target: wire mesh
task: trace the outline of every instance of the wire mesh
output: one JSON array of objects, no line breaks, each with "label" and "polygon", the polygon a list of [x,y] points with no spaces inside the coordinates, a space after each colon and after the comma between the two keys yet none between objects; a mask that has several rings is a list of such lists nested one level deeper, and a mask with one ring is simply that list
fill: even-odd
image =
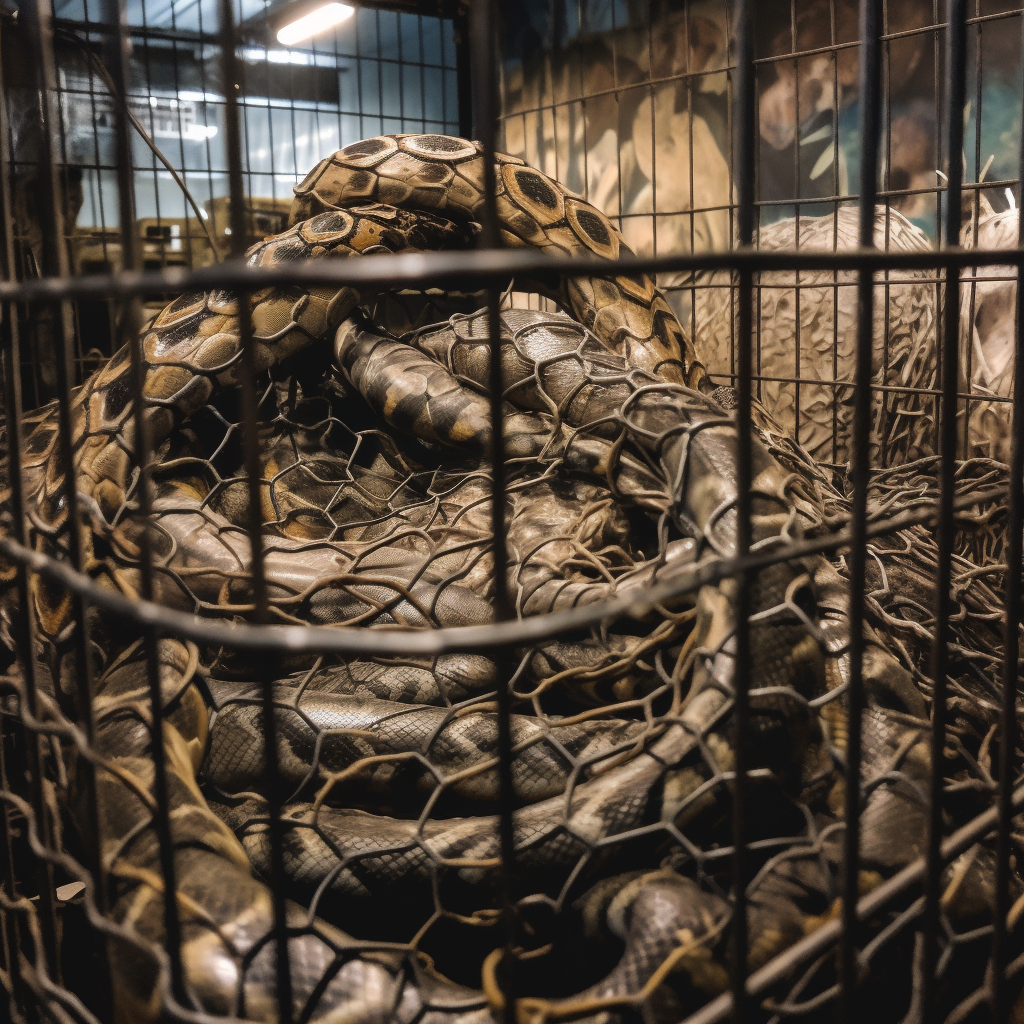
[{"label": "wire mesh", "polygon": [[[717,2],[621,5],[553,4],[503,23],[505,104],[501,123],[503,148],[566,182],[612,216],[635,252],[657,255],[724,250],[736,241],[735,160],[731,124],[733,11]],[[778,0],[754,11],[756,230],[759,249],[847,249],[857,247],[855,203],[862,151],[856,3]],[[948,170],[944,6],[917,0],[881,10],[879,68],[884,80],[878,116],[877,244],[891,251],[930,251],[939,237]],[[857,309],[855,275],[833,275],[822,264],[812,275],[761,276],[752,371],[760,400],[820,461],[848,464]],[[974,3],[966,13],[963,219],[958,234],[964,246],[1010,247],[1015,239],[1016,141],[1020,124],[1018,8],[1004,3]],[[936,324],[942,304],[941,281],[927,272],[894,281],[890,270],[879,283],[874,374],[882,422],[875,466],[937,450]],[[1007,330],[1012,331],[1012,267],[983,272],[1001,283],[963,288],[961,454],[1009,458],[1009,377]],[[698,265],[658,277],[680,319],[690,325],[709,367],[718,378],[737,379],[736,281]]]},{"label": "wire mesh", "polygon": [[[285,227],[293,187],[323,154],[366,137],[395,131],[458,133],[457,61],[453,18],[363,9],[333,33],[286,50],[275,40],[272,3],[236,4],[235,19],[240,22],[239,59],[249,75],[246,95],[241,98],[243,182],[247,198],[245,246]],[[205,267],[232,253],[223,91],[219,63],[219,16],[216,3],[162,6],[143,0],[126,6],[125,31],[130,46],[123,89],[129,96],[136,217],[132,219],[142,268]],[[55,6],[54,38],[61,122],[62,198],[71,268],[75,273],[107,273],[125,267],[119,235],[119,162],[115,153],[116,97],[104,59],[108,20],[101,4],[72,0]],[[22,275],[38,275],[42,242],[31,206],[40,143],[32,105],[32,76],[15,22],[6,36],[5,78],[11,115],[12,170]],[[79,381],[110,354],[115,311],[99,298],[77,308],[76,356]],[[37,405],[57,394],[51,364],[26,362],[26,391]],[[45,311],[29,308],[23,329],[45,347],[48,329]],[[152,315],[173,295],[144,295]]]},{"label": "wire mesh", "polygon": [[[892,44],[944,38],[952,87],[934,93],[936,146],[956,151],[974,129],[975,185],[983,182],[982,59],[973,65],[977,111],[963,130],[969,34],[1010,15],[960,3],[914,27],[878,4],[862,4],[859,50],[844,6],[830,3],[826,44],[807,42],[811,13],[789,7],[794,127],[805,134],[800,75],[832,77],[825,146],[808,169],[796,134],[788,141],[797,219],[772,219],[771,114],[788,85],[757,4],[652,10],[616,38],[611,86],[579,31],[564,68],[495,84],[496,11],[477,4],[468,33],[479,144],[430,132],[355,142],[302,178],[284,222],[261,226],[253,193],[254,72],[248,35],[267,20],[224,3],[169,8],[170,29],[115,4],[72,25],[87,45],[102,39],[116,161],[91,168],[117,177],[119,256],[85,279],[68,262],[70,102],[53,46],[69,28],[41,2],[18,11],[34,60],[42,228],[33,240],[20,225],[18,133],[3,126],[5,460],[0,608],[4,657],[0,793],[7,825],[0,853],[0,976],[12,1018],[484,1021],[832,1018],[1011,1019],[1022,985],[1018,664],[1022,465],[1015,360],[993,319],[1016,302],[1014,220],[974,187],[966,218],[955,161],[942,188],[891,190],[893,181]],[[171,51],[175,77],[185,16],[208,19],[190,46],[217,48],[224,186],[231,261],[169,265],[174,235],[156,210],[159,266],[147,266],[138,152],[130,154],[132,38]],[[650,174],[651,254],[632,258],[608,217],[628,228],[622,143],[599,181],[620,199],[594,202],[594,149],[569,144],[556,181],[495,152],[499,96],[503,130],[573,108],[582,125],[618,88],[629,46],[646,47]],[[725,202],[696,209],[696,114],[689,108],[685,156],[663,153],[681,114],[659,94],[716,67],[702,121],[724,102]],[[109,300],[116,350],[90,375],[74,360],[85,301]],[[851,207],[839,142],[852,66],[861,98],[860,208]],[[927,193],[946,222],[941,250],[908,217]],[[682,70],[667,30],[681,25],[706,62]],[[440,70],[402,37],[400,76]],[[22,398],[49,357],[56,401]],[[695,222],[727,221],[709,256],[695,242]],[[16,264],[36,246],[40,274],[18,281]],[[658,227],[686,214],[688,246]],[[682,160],[690,192],[667,204]],[[516,308],[512,287],[552,308]],[[147,318],[145,300],[178,294]],[[565,92],[576,73],[591,92]]]}]

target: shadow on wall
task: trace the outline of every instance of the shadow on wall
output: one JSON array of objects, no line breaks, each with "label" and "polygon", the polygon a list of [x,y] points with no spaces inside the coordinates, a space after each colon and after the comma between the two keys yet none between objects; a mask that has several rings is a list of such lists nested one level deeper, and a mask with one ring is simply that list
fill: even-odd
[{"label": "shadow on wall", "polygon": [[[503,83],[505,149],[556,176],[622,223],[623,234],[638,253],[687,252],[729,247],[729,84],[730,42],[729,5],[720,0],[589,0],[585,2],[530,0],[527,4],[505,5]],[[755,6],[759,136],[758,193],[763,224],[791,215],[829,212],[825,200],[849,196],[859,177],[857,3],[853,0],[765,0]],[[891,204],[934,239],[937,224],[937,169],[946,168],[941,122],[944,35],[931,0],[887,2],[882,56],[885,88],[881,189],[894,193]],[[990,177],[1014,177],[1020,118],[1020,43],[1016,20],[997,19],[970,26],[968,82],[978,94],[967,107],[968,181],[994,155]],[[995,13],[1000,5],[985,2],[981,14]],[[981,107],[980,150],[974,128]]]},{"label": "shadow on wall", "polygon": [[[700,0],[686,5],[658,0],[649,12],[647,3],[584,4],[580,21],[573,18],[568,5],[533,2],[513,13],[506,8],[502,96],[504,103],[504,148],[564,182],[620,222],[627,244],[639,254],[717,250],[729,247],[731,188],[728,159],[728,27],[725,6],[716,0]],[[687,281],[680,275],[662,276],[660,283],[685,319],[689,316],[689,296],[676,290]]]},{"label": "shadow on wall", "polygon": [[[722,0],[587,0],[531,0],[506,12],[503,74],[504,148],[561,180],[615,218],[630,248],[643,255],[727,250],[732,243],[730,164],[730,6]],[[758,244],[763,247],[847,248],[856,244],[855,187],[859,178],[857,0],[764,0],[756,5]],[[765,274],[756,310],[758,395],[767,406],[822,462],[844,464],[847,458],[856,289],[823,273],[792,280]],[[884,9],[880,246],[928,250],[935,242],[945,187],[936,171],[949,168],[943,126],[944,5],[927,0],[889,0]],[[982,0],[968,32],[965,180],[988,186],[968,192],[964,245],[1013,246],[1019,219],[1004,185],[1015,176],[1021,127],[1019,15],[1004,18],[1006,2]],[[887,339],[887,361],[875,374],[891,391],[874,413],[880,458],[900,450],[909,459],[929,452],[934,409],[914,391],[934,385],[937,296],[923,275],[886,289],[877,309],[879,347]],[[1006,458],[1015,288],[1008,266],[985,269],[962,295],[963,384],[974,392],[963,413],[965,452]],[[658,281],[682,321],[690,325],[709,370],[727,381],[735,369],[733,282],[728,275],[661,274]]]}]

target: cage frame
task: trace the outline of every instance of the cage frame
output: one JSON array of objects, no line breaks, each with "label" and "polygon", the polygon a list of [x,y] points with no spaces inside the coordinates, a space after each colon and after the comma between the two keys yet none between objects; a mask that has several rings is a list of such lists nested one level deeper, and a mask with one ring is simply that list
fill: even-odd
[{"label": "cage frame", "polygon": [[[851,727],[858,730],[864,695],[861,673],[865,541],[914,523],[935,525],[940,553],[933,679],[944,680],[948,639],[950,562],[955,511],[953,477],[957,439],[958,377],[959,292],[971,267],[1024,266],[1024,238],[1010,251],[963,250],[957,244],[961,193],[971,188],[952,162],[946,193],[945,245],[934,253],[893,253],[875,249],[871,230],[875,200],[892,194],[877,187],[880,88],[881,0],[860,0],[859,63],[862,135],[873,142],[861,163],[859,248],[842,252],[761,252],[754,247],[754,65],[751,33],[753,0],[736,0],[737,59],[732,70],[736,143],[734,167],[740,249],[727,252],[620,258],[622,272],[721,270],[736,273],[739,321],[736,381],[739,422],[750,422],[754,373],[752,313],[756,273],[771,270],[847,270],[859,275],[853,516],[847,529],[766,552],[750,551],[750,433],[741,431],[736,465],[742,527],[736,556],[703,564],[678,581],[650,591],[650,606],[703,583],[734,577],[742,581],[759,568],[806,554],[847,549],[852,555],[853,674],[850,687]],[[101,297],[125,304],[120,336],[131,345],[135,407],[142,425],[141,356],[136,329],[141,294],[225,287],[242,296],[269,285],[468,284],[487,289],[491,337],[498,337],[499,289],[511,274],[590,274],[608,270],[605,260],[558,259],[533,252],[500,250],[493,182],[496,137],[495,0],[475,2],[459,81],[469,83],[489,182],[481,250],[470,252],[400,255],[253,271],[239,260],[196,270],[139,271],[130,217],[121,218],[127,270],[72,279],[61,256],[56,180],[54,91],[50,0],[26,3],[47,117],[43,162],[53,187],[47,207],[47,272],[38,280],[15,282],[6,153],[0,148],[0,214],[7,248],[0,249],[3,350],[14,514],[21,535],[0,538],[2,556],[19,567],[18,587],[27,601],[29,574],[37,574],[75,597],[79,638],[86,637],[85,604],[97,605],[141,629],[150,650],[150,697],[157,736],[162,714],[154,644],[162,633],[259,652],[394,653],[490,650],[499,664],[501,823],[506,956],[511,943],[513,847],[509,668],[501,653],[514,645],[599,623],[624,609],[625,601],[515,621],[505,588],[498,585],[494,624],[392,635],[349,628],[267,626],[260,522],[249,524],[257,596],[255,624],[228,626],[167,610],[152,601],[152,561],[140,601],[130,601],[89,581],[72,549],[68,564],[27,547],[21,491],[20,421],[23,408],[16,368],[20,361],[15,304],[31,300],[51,304],[58,313],[72,300]],[[736,955],[730,990],[688,1018],[686,1024],[748,1019],[751,1002],[796,968],[838,947],[841,961],[839,1003],[850,1021],[858,966],[856,926],[892,900],[922,886],[915,908],[925,922],[924,1019],[937,1019],[933,988],[941,869],[976,840],[995,832],[998,838],[992,1018],[1005,1020],[1010,821],[1024,805],[1024,787],[1013,788],[1011,754],[1015,735],[1024,507],[1024,350],[1021,343],[1024,295],[1018,288],[1009,513],[1000,773],[997,805],[943,840],[941,779],[934,773],[928,853],[862,898],[856,891],[858,785],[847,786],[846,898],[842,915],[747,976],[744,955]],[[942,338],[939,507],[867,522],[867,442],[875,272],[919,269],[941,273],[946,297]],[[968,0],[951,0],[945,30],[952,87],[947,111],[950,151],[961,148],[967,26]],[[746,948],[746,838],[744,812],[748,765],[737,763],[733,829],[737,950]],[[291,1020],[279,801],[271,834],[281,1021]],[[11,983],[28,1005],[33,998],[18,972],[15,881],[8,844],[0,849],[6,892],[0,917]],[[251,326],[245,304],[240,302],[246,383],[243,422],[250,492],[258,495]],[[244,212],[240,131],[236,99],[229,89],[226,100],[231,212],[240,243]],[[743,755],[749,728],[749,631],[741,595],[734,748]],[[155,741],[157,825],[166,880],[174,878],[163,745]],[[492,497],[496,581],[507,562],[503,515],[506,482],[503,456],[495,461]],[[165,901],[171,987],[182,1019],[196,1019],[186,1013],[175,901]],[[124,82],[126,29],[123,0],[110,0],[107,6],[112,73]],[[225,81],[237,81],[237,32],[230,0],[222,0],[219,39]],[[496,450],[503,451],[499,348],[492,344],[491,405]],[[56,956],[57,928],[51,885],[40,889],[41,927],[50,956]],[[70,338],[58,331],[59,383],[66,411],[73,379]],[[61,460],[72,506],[76,498],[67,412],[61,420]],[[940,754],[945,740],[944,698],[936,698],[930,743]],[[117,104],[117,142],[122,155],[129,153],[126,104]],[[35,815],[45,824],[36,745],[32,800]],[[88,672],[81,673],[82,728],[90,735]],[[131,197],[130,159],[118,166],[122,197]],[[24,720],[34,721],[32,671],[28,668]],[[141,430],[140,463],[148,474],[153,454]],[[271,758],[270,792],[280,792],[276,756]],[[272,680],[264,680],[264,711],[273,707]],[[859,758],[848,759],[848,780],[859,780]],[[97,905],[102,910],[102,871],[96,871]],[[460,123],[469,126],[468,103],[460,100]],[[0,147],[6,147],[7,132],[0,113]],[[506,1007],[518,993],[506,991]]]}]

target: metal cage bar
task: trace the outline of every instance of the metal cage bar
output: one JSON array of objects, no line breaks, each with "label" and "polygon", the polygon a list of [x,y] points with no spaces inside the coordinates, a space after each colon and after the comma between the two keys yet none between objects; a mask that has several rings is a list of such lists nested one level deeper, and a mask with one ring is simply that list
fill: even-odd
[{"label": "metal cage bar", "polygon": [[[149,525],[153,517],[151,468],[153,453],[145,406],[143,355],[140,334],[142,319],[140,303],[136,295],[125,300],[119,326],[118,349],[127,348],[130,354],[132,402],[134,407],[135,444],[139,463],[139,508],[144,520],[139,543],[142,565],[140,597],[151,602],[154,597],[154,551]],[[118,99],[115,109],[117,167],[123,267],[133,272],[139,265],[134,226],[135,221],[128,97],[126,12],[123,0],[107,0],[107,51],[108,65]],[[145,626],[142,631],[146,654],[146,670],[149,689],[150,733],[154,771],[155,821],[160,854],[159,860],[166,891],[177,892],[177,875],[170,819],[170,795],[163,727],[164,709],[156,630]],[[176,899],[164,899],[163,913],[172,995],[179,1003],[188,1004],[181,961],[181,923]]]},{"label": "metal cage bar", "polygon": [[[747,887],[750,879],[747,861],[748,769],[747,753],[750,735],[750,627],[752,574],[740,573],[736,578],[734,672],[733,676],[735,775],[733,799],[733,934],[731,986],[735,1024],[741,1024],[748,1019],[748,975],[749,933]],[[755,116],[755,84],[753,70],[753,9],[747,0],[739,0],[735,8],[737,66],[733,86],[733,119],[737,234],[740,247],[750,247],[754,244]],[[737,422],[751,423],[753,347],[752,305],[754,293],[752,272],[745,268],[739,270],[736,300],[738,304],[736,407]],[[735,467],[738,499],[736,505],[736,557],[742,559],[749,554],[752,541],[752,441],[749,429],[737,432]]]},{"label": "metal cage bar", "polygon": [[[959,272],[948,270],[944,293],[944,319],[941,344],[940,473],[935,629],[931,666],[933,688],[932,705],[931,757],[933,765],[941,764],[946,740],[947,718],[947,675],[949,663],[949,620],[952,610],[950,584],[954,526],[953,515],[954,474],[956,453],[957,381],[959,370]],[[946,103],[949,162],[943,241],[946,248],[958,244],[960,228],[962,166],[956,155],[962,150],[963,130],[962,112],[966,93],[966,1],[950,0],[946,44],[947,95]],[[929,799],[929,826],[921,966],[922,1010],[926,1024],[937,1019],[935,976],[938,961],[939,905],[944,865],[941,854],[944,792],[938,770],[933,772]]]},{"label": "metal cage bar", "polygon": [[[519,929],[514,814],[516,795],[513,774],[513,740],[511,732],[513,659],[511,650],[500,646],[492,652],[495,660],[498,720],[497,744],[499,787],[498,835],[500,855],[500,887],[502,951],[494,972],[502,995],[502,1014],[505,1024],[515,1024],[517,999],[516,944]],[[502,245],[498,210],[495,165],[497,110],[496,24],[494,0],[485,0],[472,6],[468,15],[469,62],[474,130],[482,145],[484,164],[483,180],[485,201],[479,241],[481,248],[498,251]],[[489,455],[491,474],[490,491],[495,623],[509,622],[516,616],[509,592],[509,560],[506,512],[508,497],[508,474],[504,424],[504,390],[501,345],[500,291],[493,285],[486,290],[487,327],[490,350],[488,373],[490,396],[491,449]]]},{"label": "metal cage bar", "polygon": [[[64,224],[59,201],[58,162],[61,117],[57,99],[52,37],[52,10],[49,0],[34,0],[26,6],[41,112],[40,153],[40,207],[43,230],[43,271],[54,278],[68,277],[67,255],[63,246]],[[70,309],[58,299],[51,308],[59,415],[59,455],[65,483],[63,500],[66,516],[63,532],[70,562],[77,572],[84,568],[80,524],[77,517],[78,498],[77,475],[73,454],[73,429],[70,417],[70,393],[74,377]],[[72,714],[90,747],[96,734],[93,713],[93,684],[86,602],[74,597],[74,624],[75,673]],[[96,775],[92,761],[83,757],[80,770],[86,804],[87,859],[95,889],[94,900],[102,913],[108,908],[107,882],[102,852]],[[105,937],[99,937],[94,951],[101,978],[109,975]],[[109,1006],[109,996],[101,980],[100,1006]],[[60,976],[57,963],[50,968]]]},{"label": "metal cage bar", "polygon": [[[993,915],[991,1012],[993,1021],[1000,1024],[1010,1017],[1006,988],[1006,971],[1008,958],[1007,917],[1010,910],[1009,893],[1012,819],[1013,753],[1018,740],[1017,703],[1019,688],[1019,639],[1018,626],[1022,618],[1021,604],[1022,538],[1024,527],[1024,407],[1020,397],[1024,394],[1024,348],[1022,344],[1024,326],[1024,291],[1018,282],[1015,316],[1015,346],[1014,401],[1012,414],[1009,489],[1007,564],[1005,599],[1004,659],[1002,669],[1003,699],[1001,709],[998,809],[999,821],[996,844],[996,873]],[[1023,132],[1018,164],[1024,170],[1024,134]],[[1024,264],[1017,264],[1019,282]],[[1018,231],[1018,244],[1024,243],[1024,236]],[[1022,17],[1022,46],[1024,46],[1024,17]]]},{"label": "metal cage bar", "polygon": [[[864,646],[864,604],[867,552],[867,508],[870,471],[869,458],[871,385],[874,313],[874,282],[872,273],[861,270],[858,276],[858,318],[852,451],[855,462],[851,468],[853,487],[850,563],[850,641],[848,695],[849,736],[847,743],[843,877],[843,928],[840,956],[839,1017],[846,1024],[857,1021],[857,995],[859,967],[857,904],[859,896],[862,720],[865,703],[863,668]],[[877,183],[881,94],[880,39],[881,5],[873,0],[862,0],[859,13],[861,46],[858,57],[861,104],[859,129],[865,142],[861,160],[858,242],[863,249],[873,248]]]},{"label": "metal cage bar", "polygon": [[[276,995],[278,1019],[284,1024],[293,1021],[292,979],[285,886],[283,803],[285,796],[278,763],[277,721],[272,673],[268,664],[260,679],[262,719],[266,733],[267,762],[264,782],[268,795],[274,956],[277,980]],[[243,444],[248,503],[247,531],[252,562],[254,617],[257,623],[269,622],[269,601],[265,566],[260,465],[257,444],[258,406],[252,320],[249,307],[250,292],[240,289],[236,299],[242,345],[241,362]],[[243,181],[242,138],[238,98],[245,90],[245,76],[238,57],[233,0],[223,0],[219,3],[221,76],[225,95],[225,121],[230,191],[230,216],[232,227],[232,254],[238,261],[244,257],[246,230],[245,193]]]}]

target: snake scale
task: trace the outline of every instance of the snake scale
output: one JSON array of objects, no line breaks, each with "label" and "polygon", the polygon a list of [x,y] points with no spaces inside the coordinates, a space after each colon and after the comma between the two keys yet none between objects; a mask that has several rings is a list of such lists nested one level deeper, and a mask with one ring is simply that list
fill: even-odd
[{"label": "snake scale", "polygon": [[[731,911],[728,860],[736,582],[726,579],[587,631],[515,650],[513,736],[522,978],[521,1018],[619,1020],[641,1003],[656,1020],[675,1020],[727,987]],[[498,864],[495,663],[469,652],[433,658],[280,658],[273,668],[278,763],[289,792],[284,814],[292,996],[295,1020],[489,1023],[503,1005],[495,977]],[[329,288],[267,288],[248,295],[261,388],[261,495],[270,608],[274,621],[419,629],[485,623],[492,618],[486,316],[457,311],[433,325],[379,316],[382,295]],[[735,444],[739,429],[753,430],[753,544],[763,548],[825,530],[838,498],[799,447],[761,427],[740,426],[721,404],[692,344],[649,278],[608,276],[516,283],[554,298],[566,312],[502,311],[508,479],[509,587],[523,616],[634,595],[736,548]],[[270,1022],[277,1014],[264,773],[267,756],[258,663],[166,637],[158,642],[186,986],[194,1009]],[[848,635],[846,580],[828,559],[814,555],[762,569],[751,582],[752,825],[758,867],[749,886],[752,968],[834,914],[839,885]],[[152,528],[157,599],[206,616],[244,618],[254,610],[245,492],[230,409],[238,385],[241,344],[236,296],[217,291],[177,298],[143,331],[145,411],[156,448]],[[297,188],[289,230],[250,249],[249,265],[472,246],[483,198],[480,146],[443,136],[398,136],[361,141],[322,161]],[[118,1019],[157,1019],[169,994],[147,944],[162,941],[164,892],[152,819],[152,761],[144,647],[92,612],[100,830],[117,936],[111,948]],[[878,621],[866,634],[862,886],[871,887],[924,851],[929,764],[926,701],[915,681],[913,660]],[[79,526],[89,575],[128,596],[139,593],[138,479],[127,352],[119,352],[74,394],[72,415]],[[518,160],[498,156],[498,214],[506,244],[616,258],[626,247],[602,213]],[[26,417],[24,472],[35,548],[59,553],[67,518],[52,405]],[[55,702],[74,712],[74,621],[70,600],[33,577],[30,609],[18,609],[13,586],[3,593],[4,616],[33,615]],[[948,912],[971,914],[990,863],[976,852],[950,883]],[[71,817],[83,813],[68,747]]]}]

